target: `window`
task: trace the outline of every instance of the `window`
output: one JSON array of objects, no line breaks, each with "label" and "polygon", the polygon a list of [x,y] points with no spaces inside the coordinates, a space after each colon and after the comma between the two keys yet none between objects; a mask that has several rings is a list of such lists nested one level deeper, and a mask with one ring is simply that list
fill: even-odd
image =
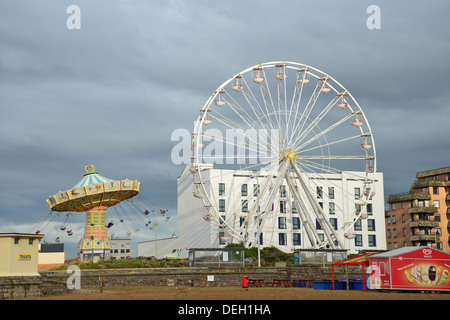
[{"label": "window", "polygon": [[376,247],[376,236],[374,235],[369,235],[368,237],[369,247]]},{"label": "window", "polygon": [[279,245],[286,245],[287,241],[287,238],[286,233],[279,233]]},{"label": "window", "polygon": [[294,202],[292,202],[292,212],[293,214],[298,213],[296,203]]},{"label": "window", "polygon": [[316,187],[317,194],[317,198],[320,199],[324,198],[323,197],[323,188],[321,187]]},{"label": "window", "polygon": [[284,217],[279,217],[278,220],[278,228],[281,229],[286,229],[286,218]]},{"label": "window", "polygon": [[440,208],[440,204],[439,200],[434,200],[433,205],[434,207],[439,208]]},{"label": "window", "polygon": [[241,196],[247,196],[247,184],[242,184],[241,189]]},{"label": "window", "polygon": [[391,210],[395,210],[395,203],[391,203]]},{"label": "window", "polygon": [[301,237],[300,233],[293,233],[293,245],[301,245]]},{"label": "window", "polygon": [[355,187],[354,190],[354,194],[355,200],[359,200],[360,198],[360,189],[359,187]]},{"label": "window", "polygon": [[255,196],[259,196],[260,191],[260,187],[259,184],[253,184],[253,195]]},{"label": "window", "polygon": [[331,218],[329,219],[330,223],[335,230],[338,230],[338,222],[336,218]]},{"label": "window", "polygon": [[248,212],[248,201],[246,200],[242,200],[242,212]]},{"label": "window", "polygon": [[368,231],[376,231],[375,228],[375,220],[373,219],[368,219],[367,222],[368,227]]},{"label": "window", "polygon": [[362,224],[360,219],[359,219],[355,222],[354,226],[354,230],[357,231],[362,231]]},{"label": "window", "polygon": [[394,216],[396,215],[392,216],[392,223],[395,224],[396,224],[396,216]]},{"label": "window", "polygon": [[391,231],[389,228],[387,231],[387,237],[390,238],[391,236]]},{"label": "window", "polygon": [[29,245],[33,245],[34,241],[34,239],[33,238],[29,238]]},{"label": "window", "polygon": [[219,196],[223,196],[225,193],[225,183],[219,183]]},{"label": "window", "polygon": [[14,244],[17,245],[20,243],[20,238],[16,237],[15,239],[14,237]]},{"label": "window", "polygon": [[316,230],[322,230],[322,228],[318,220],[316,218]]},{"label": "window", "polygon": [[366,210],[368,215],[372,215],[373,213],[373,207],[371,203],[368,203],[366,206]]},{"label": "window", "polygon": [[222,240],[225,235],[226,234],[222,231],[220,232],[219,233],[219,245],[223,245],[227,243],[223,240]]},{"label": "window", "polygon": [[328,187],[328,193],[329,199],[334,199],[334,187]]},{"label": "window", "polygon": [[355,240],[355,246],[362,246],[363,244],[362,239],[362,235],[358,235],[360,234],[356,235]]},{"label": "window", "polygon": [[224,199],[220,199],[219,202],[219,212],[225,212],[225,201]]},{"label": "window", "polygon": [[439,188],[437,187],[433,187],[433,194],[439,194]]},{"label": "window", "polygon": [[330,215],[335,214],[335,204],[334,202],[330,202],[329,205],[329,213]]},{"label": "window", "polygon": [[300,229],[301,225],[300,227],[300,219],[297,217],[293,217],[292,219],[293,229],[297,230]]},{"label": "window", "polygon": [[287,201],[284,200],[280,201],[280,213],[286,213],[286,202]]},{"label": "window", "polygon": [[280,185],[280,197],[284,197],[282,198],[286,197],[286,190],[285,185]]}]

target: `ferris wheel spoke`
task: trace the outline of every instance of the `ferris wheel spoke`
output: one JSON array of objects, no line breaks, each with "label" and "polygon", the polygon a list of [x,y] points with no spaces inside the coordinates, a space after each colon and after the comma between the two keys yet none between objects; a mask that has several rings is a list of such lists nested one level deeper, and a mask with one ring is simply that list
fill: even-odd
[{"label": "ferris wheel spoke", "polygon": [[[305,84],[301,83],[296,85],[295,85],[289,114],[288,127],[291,127],[291,136],[288,142],[289,145],[292,140],[293,134],[295,132],[296,116],[293,116],[298,114],[301,102],[303,91],[304,85]],[[293,111],[294,109],[294,104],[295,106],[295,111]]]},{"label": "ferris wheel spoke", "polygon": [[[297,164],[302,170],[305,174],[308,174],[308,172],[314,174],[318,175],[322,173],[341,174],[342,170],[329,166],[322,165],[318,163],[306,160],[305,160],[301,162],[297,162]],[[369,182],[373,179],[368,178],[367,174],[366,172],[363,176],[350,172],[352,171],[346,171],[346,175],[350,178],[356,181],[365,182],[369,181]]]},{"label": "ferris wheel spoke", "polygon": [[[249,139],[254,132],[260,141],[259,144],[264,145],[268,147],[273,147],[271,140],[268,136],[264,137],[263,133],[267,129],[259,125],[258,124],[259,130],[255,129],[251,124],[241,117],[241,118],[247,125],[249,129],[246,128],[225,116],[220,113],[220,112],[213,110],[211,117],[226,126],[226,127],[235,131],[238,130],[242,130],[243,133],[249,135]],[[257,144],[257,142],[254,138],[252,141]],[[217,117],[213,115],[217,113]]]},{"label": "ferris wheel spoke", "polygon": [[309,118],[310,115],[320,95],[319,88],[319,84],[317,83],[315,89],[314,87],[313,92],[310,97],[300,117],[297,122],[297,125],[294,127],[292,137],[295,137],[295,132],[302,132],[304,126]]},{"label": "ferris wheel spoke", "polygon": [[[243,81],[245,85],[244,89],[242,92],[249,106],[253,109],[255,114],[258,119],[266,119],[270,128],[274,128],[274,126],[272,122],[272,119],[268,115],[269,113],[266,105],[264,105],[266,110],[264,111],[261,106],[261,103],[257,100],[255,95],[243,77]],[[256,111],[254,104],[258,107],[259,111]]]},{"label": "ferris wheel spoke", "polygon": [[260,127],[261,123],[258,119],[259,119],[261,115],[258,115],[252,104],[249,103],[249,105],[256,118],[255,120],[244,108],[243,108],[241,104],[236,101],[230,93],[225,90],[224,91],[225,93],[229,99],[228,102],[228,107],[233,110],[235,114],[239,116],[248,126],[256,126]]},{"label": "ferris wheel spoke", "polygon": [[[274,117],[276,122],[277,127],[272,127],[272,129],[276,129],[281,130],[282,127],[280,118],[281,116],[275,107],[275,106],[269,86],[269,81],[266,74],[265,70],[263,69],[264,78],[267,80],[263,82],[264,83],[259,86],[260,90],[261,97],[266,108],[267,112],[267,115],[269,118],[272,113]],[[271,108],[272,112],[269,112],[269,108]],[[280,131],[280,136],[281,140],[283,140],[281,137],[281,132]]]},{"label": "ferris wheel spoke", "polygon": [[[215,119],[223,124],[230,129],[232,129],[235,134],[241,134],[243,139],[247,138],[249,140],[249,144],[259,145],[266,146],[266,148],[272,147],[271,140],[264,136],[262,133],[263,130],[255,130],[253,129],[245,130],[245,128],[235,123],[223,121],[223,119],[215,118],[217,117],[211,116]],[[206,131],[202,136],[209,139],[213,139],[218,141],[233,145],[235,144],[234,140],[224,139],[220,139],[221,136],[223,136],[222,133],[215,135],[214,134],[208,135]],[[253,151],[258,152],[257,148],[252,150]],[[241,130],[241,132],[238,131]],[[259,143],[258,141],[259,138]]]},{"label": "ferris wheel spoke", "polygon": [[327,155],[323,156],[317,155],[306,155],[301,157],[301,160],[361,160],[366,159],[366,156],[364,155],[356,156],[358,155],[340,155],[342,156],[336,155]]},{"label": "ferris wheel spoke", "polygon": [[311,161],[307,160],[302,160],[304,161],[297,161],[297,165],[301,166],[302,167],[313,168],[320,171],[320,172],[336,174],[340,174],[341,172],[341,170],[336,168]]},{"label": "ferris wheel spoke", "polygon": [[292,133],[294,134],[292,135],[297,137],[293,144],[295,144],[300,142],[308,136],[314,129],[314,128],[318,127],[319,122],[324,118],[333,107],[337,100],[333,99],[320,113],[316,118],[312,120],[308,126],[301,132],[297,132],[300,134]]},{"label": "ferris wheel spoke", "polygon": [[297,152],[298,155],[300,155],[303,153],[309,152],[315,150],[320,149],[324,147],[327,147],[332,145],[337,144],[351,140],[360,138],[362,136],[360,135],[359,134],[354,136],[338,140],[319,145],[308,149],[302,149]]},{"label": "ferris wheel spoke", "polygon": [[311,143],[317,140],[332,130],[333,130],[350,119],[353,115],[347,115],[347,116],[338,121],[331,125],[327,128],[316,134],[311,138],[307,141],[300,145],[299,145],[306,136],[299,137],[299,138],[295,140],[293,144],[296,145],[296,149],[299,150]]}]

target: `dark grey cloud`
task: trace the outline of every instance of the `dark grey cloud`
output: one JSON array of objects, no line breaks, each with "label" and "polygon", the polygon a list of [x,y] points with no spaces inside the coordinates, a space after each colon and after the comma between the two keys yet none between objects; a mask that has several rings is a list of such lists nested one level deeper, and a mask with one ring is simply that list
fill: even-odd
[{"label": "dark grey cloud", "polygon": [[[81,178],[83,166],[92,162],[105,177],[138,179],[142,181],[142,192],[160,206],[176,211],[176,180],[182,168],[171,163],[170,152],[175,143],[170,141],[171,132],[177,128],[191,129],[198,112],[213,91],[229,77],[252,65],[266,61],[283,60],[306,63],[330,74],[346,87],[358,101],[370,122],[376,141],[379,170],[385,173],[385,194],[407,191],[417,171],[447,166],[450,157],[447,138],[450,134],[448,123],[450,41],[448,37],[449,21],[446,16],[450,7],[447,2],[371,1],[237,1],[213,2],[204,0],[174,1],[19,1],[7,0],[0,3],[0,177],[0,222],[2,231],[15,226],[19,229],[49,210],[44,202],[48,195],[73,186]],[[66,29],[67,7],[75,3],[81,7],[81,30]],[[367,6],[378,4],[381,10],[381,30],[366,29]]]}]

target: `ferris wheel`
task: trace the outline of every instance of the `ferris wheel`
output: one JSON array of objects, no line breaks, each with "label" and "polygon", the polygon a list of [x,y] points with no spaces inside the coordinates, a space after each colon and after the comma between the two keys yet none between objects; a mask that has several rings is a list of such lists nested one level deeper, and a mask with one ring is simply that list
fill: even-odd
[{"label": "ferris wheel", "polygon": [[[285,228],[288,221],[293,229],[300,229],[307,247],[343,249],[345,240],[355,238],[354,225],[370,215],[370,200],[375,194],[376,153],[373,135],[365,114],[350,92],[331,76],[313,67],[296,62],[279,61],[259,64],[248,68],[229,78],[214,91],[202,108],[195,123],[192,138],[190,169],[194,180],[193,195],[202,201],[205,222],[216,224],[221,232],[221,240],[244,243],[247,247],[262,242],[261,233],[265,233],[264,245],[270,244],[270,234],[274,235],[277,228]],[[216,185],[219,177],[224,181],[231,181],[227,187],[219,191]],[[211,168],[221,170],[211,174]],[[343,181],[352,181],[351,186]],[[361,190],[360,195],[354,190]]]}]

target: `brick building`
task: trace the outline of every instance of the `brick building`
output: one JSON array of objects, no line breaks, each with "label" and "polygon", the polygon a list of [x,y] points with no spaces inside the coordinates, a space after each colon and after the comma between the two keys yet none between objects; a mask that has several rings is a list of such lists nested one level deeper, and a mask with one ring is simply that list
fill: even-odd
[{"label": "brick building", "polygon": [[417,246],[424,245],[439,249],[450,253],[450,244],[448,224],[450,220],[450,167],[418,172],[409,192],[390,195],[387,200],[389,207],[385,214],[387,243],[388,250],[394,249],[405,246]]}]

